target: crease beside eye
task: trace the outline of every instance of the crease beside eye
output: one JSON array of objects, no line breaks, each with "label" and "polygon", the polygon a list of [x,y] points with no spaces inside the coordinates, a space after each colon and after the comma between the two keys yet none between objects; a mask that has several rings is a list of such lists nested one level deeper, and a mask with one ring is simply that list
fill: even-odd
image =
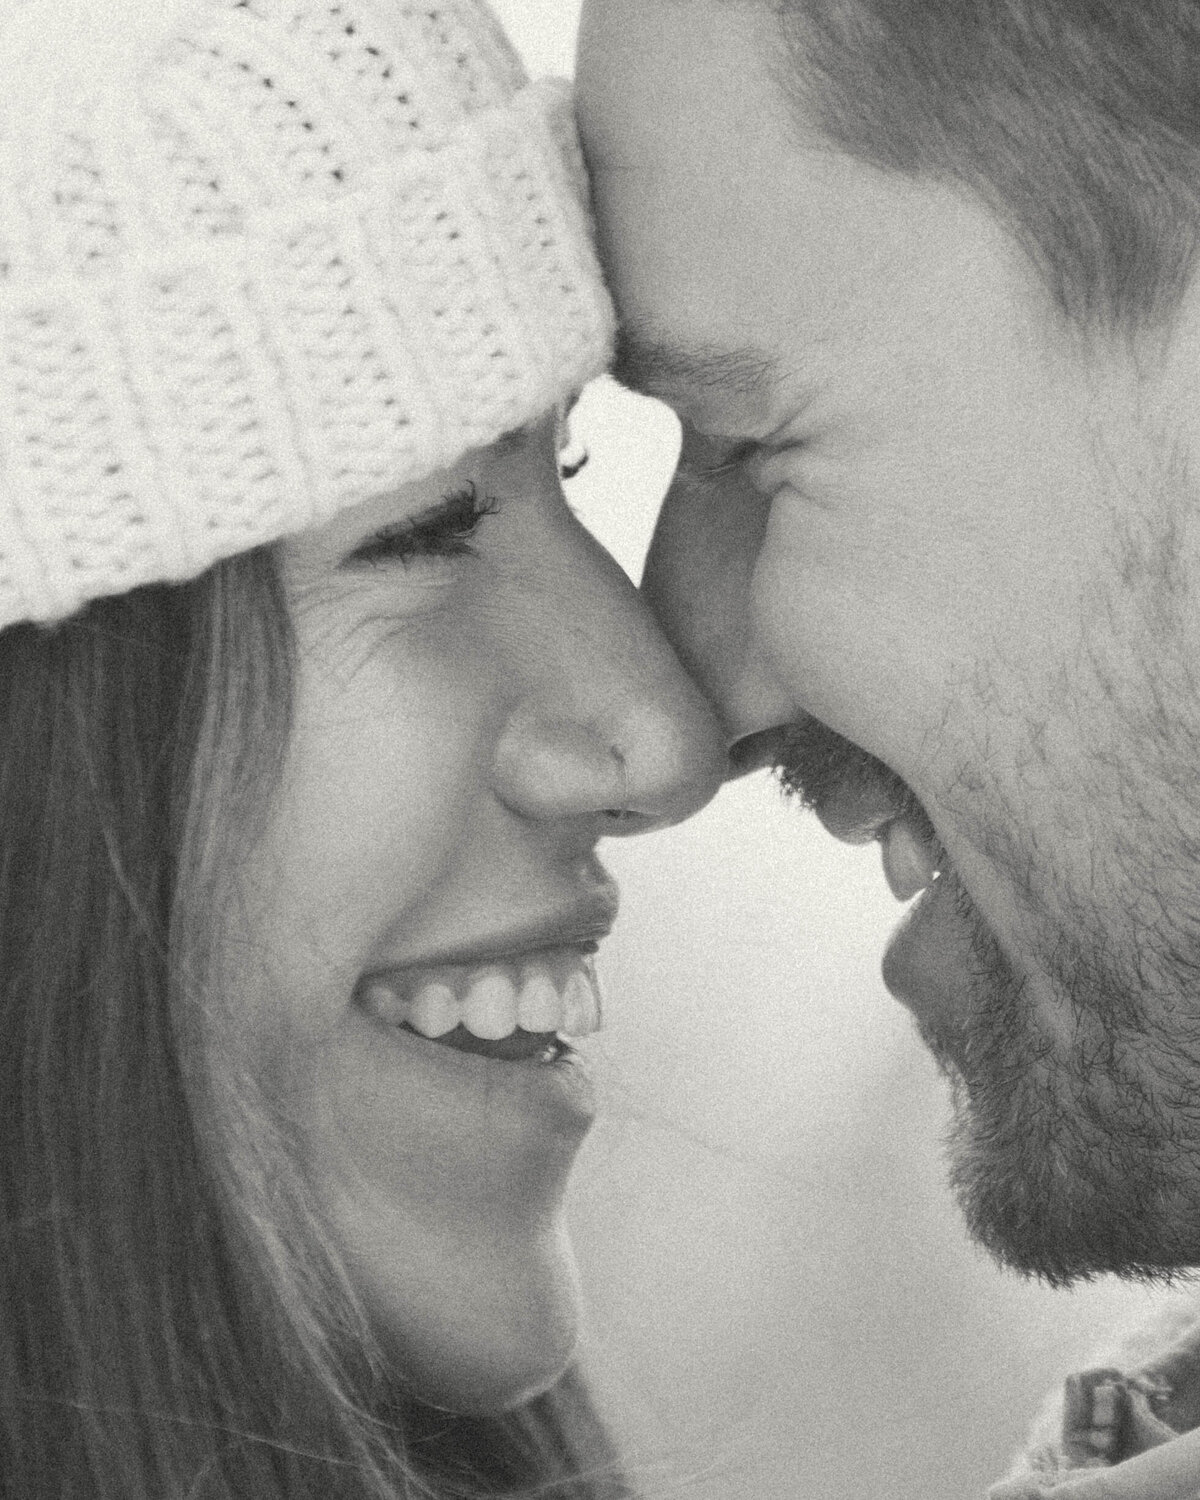
[{"label": "crease beside eye", "polygon": [[729,453],[714,461],[708,463],[682,455],[676,467],[675,476],[677,481],[699,485],[705,484],[739,471],[753,455],[755,450],[752,442],[739,445]]}]

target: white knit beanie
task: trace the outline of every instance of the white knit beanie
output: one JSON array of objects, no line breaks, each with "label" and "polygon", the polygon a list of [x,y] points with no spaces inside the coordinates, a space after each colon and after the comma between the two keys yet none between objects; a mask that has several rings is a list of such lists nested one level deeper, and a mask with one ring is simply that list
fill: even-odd
[{"label": "white knit beanie", "polygon": [[59,620],[95,597],[196,575],[217,560],[315,524],[351,504],[430,473],[549,410],[606,365],[613,317],[591,246],[582,168],[565,84],[530,84],[501,31],[479,0],[0,0],[10,13],[0,23],[0,623]]}]

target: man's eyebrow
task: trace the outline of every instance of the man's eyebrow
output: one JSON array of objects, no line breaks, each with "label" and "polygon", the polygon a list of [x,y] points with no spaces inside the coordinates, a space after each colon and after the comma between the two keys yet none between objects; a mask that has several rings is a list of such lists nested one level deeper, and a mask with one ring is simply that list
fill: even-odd
[{"label": "man's eyebrow", "polygon": [[762,350],[750,347],[727,349],[703,343],[670,343],[659,340],[632,326],[618,328],[612,374],[619,381],[632,389],[653,395],[684,394],[687,389],[720,390],[751,398],[764,398],[777,386],[780,374],[779,360]]}]

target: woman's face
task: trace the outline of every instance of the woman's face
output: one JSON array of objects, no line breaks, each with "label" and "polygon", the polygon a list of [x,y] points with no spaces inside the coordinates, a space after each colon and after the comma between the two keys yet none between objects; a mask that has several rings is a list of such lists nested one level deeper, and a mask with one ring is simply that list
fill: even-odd
[{"label": "woman's face", "polygon": [[423,1394],[457,1407],[508,1405],[548,1385],[564,1368],[576,1340],[576,1291],[560,1213],[567,1176],[593,1114],[583,1065],[555,1033],[585,1034],[599,1025],[590,956],[616,916],[616,891],[594,854],[599,837],[673,823],[699,808],[717,788],[724,757],[709,713],[621,571],[573,518],[559,486],[552,419],[419,482],[371,500],[279,545],[298,648],[295,718],[283,776],[243,881],[243,929],[229,947],[258,1067],[293,1129],[323,1213],[373,1316]]}]

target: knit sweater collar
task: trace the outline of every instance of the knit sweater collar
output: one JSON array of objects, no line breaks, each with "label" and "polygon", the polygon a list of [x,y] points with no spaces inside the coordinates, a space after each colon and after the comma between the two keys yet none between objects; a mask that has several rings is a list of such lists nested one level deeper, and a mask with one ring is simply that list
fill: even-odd
[{"label": "knit sweater collar", "polygon": [[1060,1402],[1057,1438],[1031,1446],[1012,1475],[989,1491],[988,1500],[1196,1500],[1200,1495],[1200,1310],[1194,1309],[1189,1320],[1148,1357],[1130,1366],[1120,1361],[1094,1367],[1066,1378]]}]

